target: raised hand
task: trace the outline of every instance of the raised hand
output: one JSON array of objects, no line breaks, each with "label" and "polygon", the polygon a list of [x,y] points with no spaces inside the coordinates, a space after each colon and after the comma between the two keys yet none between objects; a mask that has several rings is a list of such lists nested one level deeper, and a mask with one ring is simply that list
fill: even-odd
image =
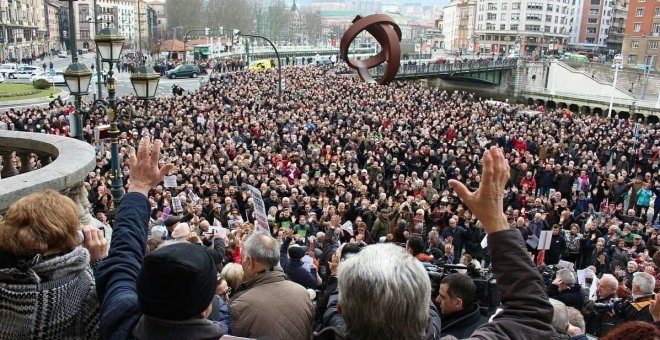
[{"label": "raised hand", "polygon": [[103,231],[97,228],[88,226],[84,226],[82,229],[84,236],[83,247],[89,251],[90,255],[90,262],[94,262],[107,256],[109,247],[108,243],[103,234]]},{"label": "raised hand", "polygon": [[144,136],[140,142],[137,154],[135,149],[132,146],[129,151],[130,169],[130,183],[128,192],[136,192],[141,193],[147,197],[150,190],[163,180],[164,176],[174,168],[174,165],[170,163],[165,164],[163,167],[159,168],[158,163],[162,142],[159,140],[155,140],[152,145],[148,136]]},{"label": "raised hand", "polygon": [[483,225],[488,234],[499,231],[509,229],[506,217],[503,211],[503,200],[505,187],[510,175],[510,167],[501,149],[496,147],[492,147],[485,151],[482,159],[483,165],[483,169],[482,180],[479,187],[476,191],[472,192],[462,183],[453,179],[449,181],[449,184],[477,218]]}]

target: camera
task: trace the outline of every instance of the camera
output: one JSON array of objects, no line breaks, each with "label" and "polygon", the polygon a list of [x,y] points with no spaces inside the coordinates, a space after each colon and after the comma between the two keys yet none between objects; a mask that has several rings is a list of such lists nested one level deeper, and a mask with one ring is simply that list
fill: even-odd
[{"label": "camera", "polygon": [[462,269],[467,271],[466,275],[470,276],[475,286],[475,302],[478,303],[481,314],[485,316],[493,315],[500,303],[500,300],[495,278],[490,275],[483,275],[472,263],[468,266],[448,264],[444,264],[437,266],[431,266],[425,267],[431,283],[432,295],[433,302],[437,297],[442,279],[449,274],[456,273]]},{"label": "camera", "polygon": [[623,301],[623,299],[619,298],[611,298],[609,302],[595,303],[594,304],[594,309],[597,311],[602,311],[617,310]]}]

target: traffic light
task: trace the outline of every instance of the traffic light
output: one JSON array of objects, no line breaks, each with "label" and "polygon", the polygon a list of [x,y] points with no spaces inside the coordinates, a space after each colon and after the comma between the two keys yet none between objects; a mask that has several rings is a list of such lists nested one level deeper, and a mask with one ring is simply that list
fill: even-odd
[{"label": "traffic light", "polygon": [[205,36],[209,36],[210,30],[207,26],[204,30],[205,32]]}]

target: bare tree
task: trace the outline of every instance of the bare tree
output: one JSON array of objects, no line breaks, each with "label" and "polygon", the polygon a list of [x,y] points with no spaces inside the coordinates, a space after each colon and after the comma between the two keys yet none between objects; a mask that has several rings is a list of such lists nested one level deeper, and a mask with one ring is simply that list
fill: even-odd
[{"label": "bare tree", "polygon": [[180,26],[183,27],[182,31],[185,32],[194,29],[199,29],[204,27],[204,21],[199,20],[202,16],[202,11],[205,7],[204,0],[168,0],[165,4],[165,13],[169,27],[176,27]]}]

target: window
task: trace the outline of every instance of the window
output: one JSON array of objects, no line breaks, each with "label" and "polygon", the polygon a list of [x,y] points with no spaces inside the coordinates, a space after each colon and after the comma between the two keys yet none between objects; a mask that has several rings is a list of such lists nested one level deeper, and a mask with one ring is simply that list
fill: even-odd
[{"label": "window", "polygon": [[628,58],[628,64],[636,64],[637,62],[637,56],[635,55],[629,55]]},{"label": "window", "polygon": [[659,35],[660,33],[660,23],[654,23],[652,28],[652,32],[654,36]]},{"label": "window", "polygon": [[497,20],[497,15],[494,13],[488,13],[487,16],[487,20]]},{"label": "window", "polygon": [[640,32],[641,30],[641,25],[643,24],[639,23],[634,23],[634,29],[633,27],[634,32]]},{"label": "window", "polygon": [[495,30],[496,28],[495,29],[495,24],[491,23],[487,23],[486,26],[486,30]]},{"label": "window", "polygon": [[513,31],[517,31],[519,29],[519,25],[517,24],[511,24],[510,29]]},{"label": "window", "polygon": [[594,27],[587,27],[586,29],[586,33],[591,34],[595,34],[596,32],[596,28]]},{"label": "window", "polygon": [[600,5],[600,0],[591,0],[591,5]]},{"label": "window", "polygon": [[488,10],[497,10],[497,8],[496,4],[490,3],[488,3]]},{"label": "window", "polygon": [[639,41],[638,41],[634,40],[636,41],[631,41],[631,48],[635,48],[633,49],[639,48]]},{"label": "window", "polygon": [[522,5],[518,2],[519,3],[512,3],[512,10],[518,10],[520,9],[520,5]]},{"label": "window", "polygon": [[638,8],[636,11],[636,17],[643,17],[644,15],[644,8]]},{"label": "window", "polygon": [[530,31],[540,31],[541,27],[540,25],[526,25],[525,28],[525,30]]},{"label": "window", "polygon": [[649,41],[649,48],[652,49],[658,49],[658,43],[660,42],[656,41]]},{"label": "window", "polygon": [[653,15],[657,16],[660,16],[660,7],[656,7],[655,10],[655,14]]},{"label": "window", "polygon": [[502,10],[506,10],[508,9],[508,5],[507,3],[503,3],[502,6]]},{"label": "window", "polygon": [[514,20],[519,20],[519,17],[520,13],[511,13],[511,19]]},{"label": "window", "polygon": [[589,18],[588,21],[589,24],[596,24],[598,23],[598,19],[596,18]]},{"label": "window", "polygon": [[553,6],[552,4],[548,4],[547,7],[547,11],[551,12],[552,10],[553,12]]},{"label": "window", "polygon": [[539,3],[531,2],[527,4],[527,9],[530,10],[542,10],[543,8],[543,3]]},{"label": "window", "polygon": [[504,24],[500,24],[500,30],[506,30],[506,25]]},{"label": "window", "polygon": [[506,13],[502,13],[501,15],[501,19],[502,21],[506,21],[507,14]]},{"label": "window", "polygon": [[595,38],[587,38],[586,37],[585,42],[591,44],[595,43]]},{"label": "window", "polygon": [[590,15],[598,15],[599,13],[599,9],[590,9],[589,14]]},{"label": "window", "polygon": [[548,22],[552,22],[552,17],[551,15],[547,15],[546,18],[546,20],[544,21]]},{"label": "window", "polygon": [[537,21],[541,21],[542,17],[542,15],[540,14],[535,14],[529,13],[526,15],[526,19],[529,20]]}]

